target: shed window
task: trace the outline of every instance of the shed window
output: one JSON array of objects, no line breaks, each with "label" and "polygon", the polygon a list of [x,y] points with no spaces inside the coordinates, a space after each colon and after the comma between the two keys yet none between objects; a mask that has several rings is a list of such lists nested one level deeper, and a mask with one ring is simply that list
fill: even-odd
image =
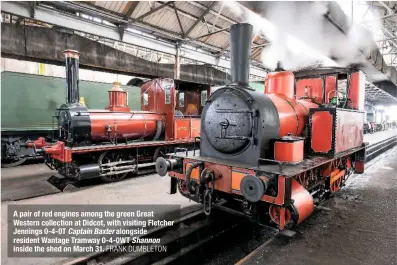
[{"label": "shed window", "polygon": [[180,92],[179,95],[179,107],[184,107],[184,100],[185,100],[184,96],[184,92]]},{"label": "shed window", "polygon": [[208,91],[204,90],[202,91],[201,92],[201,106],[204,106],[206,102],[208,95],[207,96],[207,92]]},{"label": "shed window", "polygon": [[146,107],[148,104],[148,94],[146,91],[143,95],[143,103]]}]

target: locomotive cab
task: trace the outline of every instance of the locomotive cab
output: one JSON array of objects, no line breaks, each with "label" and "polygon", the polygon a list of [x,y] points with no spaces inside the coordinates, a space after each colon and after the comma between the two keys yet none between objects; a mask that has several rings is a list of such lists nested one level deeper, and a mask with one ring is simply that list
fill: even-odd
[{"label": "locomotive cab", "polygon": [[175,116],[174,127],[174,135],[175,139],[193,138],[200,137],[200,131],[201,117],[202,111],[207,100],[210,90],[209,86],[188,82],[182,82],[178,80],[175,80],[176,88],[176,100],[175,109],[183,115]]},{"label": "locomotive cab", "polygon": [[167,126],[164,134],[165,140],[191,139],[200,136],[200,128],[201,114],[208,95],[210,92],[210,86],[178,80],[164,78],[151,80],[142,85],[141,90],[141,109],[145,111],[163,113],[165,118],[165,123],[173,126]]}]

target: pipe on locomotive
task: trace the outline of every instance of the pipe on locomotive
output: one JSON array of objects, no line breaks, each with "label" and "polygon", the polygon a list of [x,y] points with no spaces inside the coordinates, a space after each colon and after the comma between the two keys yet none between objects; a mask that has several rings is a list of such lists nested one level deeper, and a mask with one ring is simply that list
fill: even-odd
[{"label": "pipe on locomotive", "polygon": [[230,45],[231,69],[231,73],[232,83],[241,86],[248,87],[249,81],[250,62],[251,56],[251,49],[252,39],[253,25],[246,23],[232,25],[230,29]]},{"label": "pipe on locomotive", "polygon": [[66,81],[67,85],[66,102],[68,104],[74,104],[79,103],[79,98],[80,100],[79,93],[79,61],[80,53],[77,51],[69,49],[66,50],[62,52],[65,56],[66,72]]}]

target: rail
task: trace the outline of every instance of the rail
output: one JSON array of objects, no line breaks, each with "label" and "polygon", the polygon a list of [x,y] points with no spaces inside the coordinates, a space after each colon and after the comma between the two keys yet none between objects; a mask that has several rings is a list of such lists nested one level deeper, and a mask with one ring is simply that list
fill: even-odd
[{"label": "rail", "polygon": [[[67,261],[62,265],[72,265],[113,264],[138,264],[142,265],[149,264],[167,264],[184,257],[192,253],[199,248],[205,247],[208,242],[223,235],[232,229],[238,226],[239,223],[219,212],[212,218],[206,217],[201,208],[191,212],[184,216],[174,221],[173,227],[157,227],[149,230],[147,234],[140,238],[152,237],[155,238],[161,238],[161,246],[167,246],[167,253],[147,252],[118,252],[106,251],[94,253]],[[132,244],[131,242],[114,245],[112,249],[117,249]]]},{"label": "rail", "polygon": [[[63,263],[63,265],[80,265],[97,264],[96,262],[103,259],[105,256],[110,254],[109,250],[108,251],[100,252],[89,254],[85,256],[79,257],[75,259],[67,261],[66,263]],[[197,216],[203,215],[203,212],[199,209],[180,218],[176,220],[174,220],[174,225],[178,225],[184,223],[185,221],[193,219],[199,217]],[[157,233],[165,231],[170,228],[168,227],[157,227],[148,231],[148,232],[145,236],[145,237],[149,237]],[[128,243],[115,245],[115,247],[131,244],[130,243],[129,241]]]},{"label": "rail", "polygon": [[[234,231],[233,229],[240,225],[236,222],[227,222],[233,218],[225,218],[226,212],[222,210],[222,204],[215,206],[223,212],[218,217],[224,217],[219,220],[217,218],[211,219],[203,218],[204,214],[201,209],[190,213],[174,221],[174,225],[172,229],[169,227],[162,227],[151,229],[145,237],[159,235],[162,239],[162,244],[169,246],[173,249],[183,241],[185,245],[178,250],[163,256],[151,253],[113,253],[106,251],[98,253],[94,253],[68,261],[62,265],[68,265],[109,264],[168,264],[174,262],[182,257],[186,258],[189,254],[194,254],[198,248],[204,248],[211,241],[227,233]],[[239,265],[245,264],[251,260],[253,256],[264,250],[267,247],[279,241],[291,236],[292,231],[286,230],[277,233],[236,263]],[[367,158],[367,162],[383,152],[397,145],[397,135],[374,144],[367,146],[366,154]],[[129,243],[116,245],[119,246],[128,245]]]},{"label": "rail", "polygon": [[368,146],[366,149],[366,162],[368,162],[377,156],[391,148],[397,144],[397,135],[391,137],[376,143]]},{"label": "rail", "polygon": [[[371,145],[367,146],[366,151],[366,162],[368,162],[376,157],[382,153],[388,150],[397,145],[397,135],[391,137]],[[267,247],[268,247],[272,244],[280,244],[279,242],[285,236],[290,237],[288,234],[289,230],[286,230],[287,234],[283,234],[284,231],[279,232],[265,242],[236,263],[234,265],[241,265],[248,264],[252,263],[254,256],[259,255],[261,252],[265,252]]]}]

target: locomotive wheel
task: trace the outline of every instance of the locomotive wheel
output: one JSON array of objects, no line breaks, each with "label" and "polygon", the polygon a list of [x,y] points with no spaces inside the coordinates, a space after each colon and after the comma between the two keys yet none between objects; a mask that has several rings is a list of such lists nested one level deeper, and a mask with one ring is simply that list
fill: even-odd
[{"label": "locomotive wheel", "polygon": [[10,162],[6,161],[1,161],[1,167],[4,168],[9,168],[18,166],[24,163],[27,159],[28,158],[21,158],[21,159],[14,161]]},{"label": "locomotive wheel", "polygon": [[[280,219],[280,206],[276,205],[271,205],[269,208],[269,214],[271,219],[274,223],[278,224]],[[287,225],[291,222],[292,216],[290,209],[286,208],[285,211],[285,217],[284,215],[285,220],[285,224]]]},{"label": "locomotive wheel", "polygon": [[153,157],[153,161],[156,161],[157,159],[157,158],[161,157],[165,158],[167,153],[170,153],[171,151],[171,149],[170,148],[162,147],[157,147],[154,153]]},{"label": "locomotive wheel", "polygon": [[[98,159],[98,165],[114,162],[121,161],[125,158],[123,154],[123,153],[118,152],[106,151],[101,154]],[[115,182],[119,181],[123,179],[127,176],[129,172],[124,172],[126,173],[122,173],[113,175],[100,176],[100,178],[106,182]]]}]

